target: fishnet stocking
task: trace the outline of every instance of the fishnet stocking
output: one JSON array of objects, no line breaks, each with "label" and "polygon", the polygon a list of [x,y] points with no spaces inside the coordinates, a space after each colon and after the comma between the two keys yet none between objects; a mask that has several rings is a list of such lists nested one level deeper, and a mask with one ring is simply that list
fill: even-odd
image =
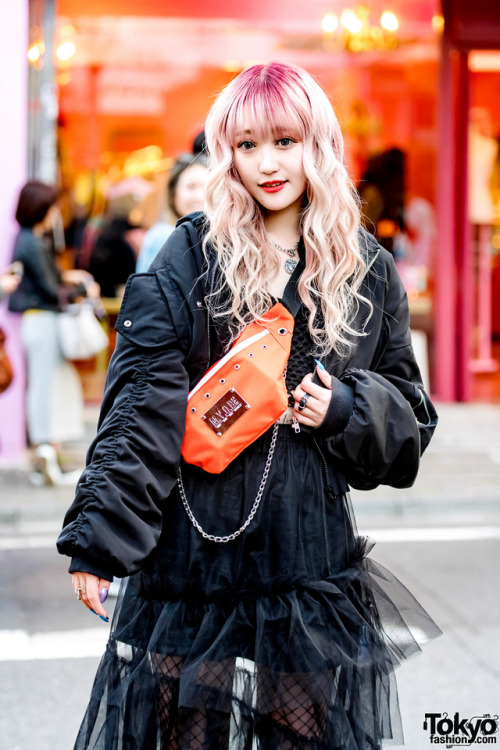
[{"label": "fishnet stocking", "polygon": [[[241,750],[253,747],[252,738],[256,736],[259,750],[346,750],[340,739],[332,740],[328,730],[329,706],[332,696],[332,675],[280,674],[261,668],[257,670],[242,670],[248,679],[242,694],[234,690],[233,678],[235,674],[233,661],[204,664],[198,673],[198,685],[208,698],[214,694],[227,697],[228,711],[220,711],[210,708],[178,708],[179,679],[183,663],[182,657],[151,654],[151,663],[158,678],[158,733],[160,750],[226,750],[233,745]],[[357,748],[380,748],[365,738],[365,744],[352,744]]]},{"label": "fishnet stocking", "polygon": [[315,684],[314,703],[311,697],[310,686],[310,677],[303,675],[281,675],[279,683],[279,698],[273,679],[262,679],[262,673],[259,680],[259,704],[264,708],[267,704],[268,708],[279,701],[279,707],[265,715],[264,710],[258,721],[258,732],[263,750],[311,750],[322,747],[325,734],[328,709],[327,695],[323,693],[321,679]]},{"label": "fishnet stocking", "polygon": [[[158,702],[158,722],[161,750],[227,750],[229,743],[229,714],[215,710],[203,711],[196,709],[178,709],[179,679],[183,661],[181,657],[153,654],[152,659],[153,670],[160,676]],[[218,664],[216,669],[207,669],[208,664],[204,671],[205,682],[219,683],[219,687],[223,687],[223,664]]]}]

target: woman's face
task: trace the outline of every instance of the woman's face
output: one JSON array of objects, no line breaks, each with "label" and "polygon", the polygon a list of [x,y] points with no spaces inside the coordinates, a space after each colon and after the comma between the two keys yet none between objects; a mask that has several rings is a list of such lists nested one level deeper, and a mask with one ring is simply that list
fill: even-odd
[{"label": "woman's face", "polygon": [[233,146],[235,167],[243,184],[255,200],[270,212],[278,212],[287,211],[291,208],[299,214],[302,206],[302,198],[306,190],[306,179],[303,164],[303,142],[294,134],[283,132],[279,137],[270,133],[265,136],[256,136],[249,127],[237,135]]},{"label": "woman's face", "polygon": [[179,217],[184,216],[192,212],[203,210],[205,198],[205,187],[208,175],[208,169],[200,164],[193,164],[183,171],[178,180],[175,191],[174,202],[175,209]]}]

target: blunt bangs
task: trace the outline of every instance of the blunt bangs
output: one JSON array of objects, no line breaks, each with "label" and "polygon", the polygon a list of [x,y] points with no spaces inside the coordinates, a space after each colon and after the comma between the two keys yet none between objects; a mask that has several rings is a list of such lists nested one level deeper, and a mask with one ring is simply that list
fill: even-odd
[{"label": "blunt bangs", "polygon": [[[246,129],[250,129],[253,136],[260,139],[266,137],[270,132],[275,139],[286,135],[305,140],[312,114],[309,102],[295,82],[286,78],[291,78],[289,70],[287,76],[276,75],[277,71],[266,71],[267,65],[258,75],[254,75],[251,81],[242,81],[237,91],[233,92],[234,97],[227,115],[224,133],[229,143],[233,143],[237,136],[244,133]],[[240,79],[246,75],[241,74]]]}]

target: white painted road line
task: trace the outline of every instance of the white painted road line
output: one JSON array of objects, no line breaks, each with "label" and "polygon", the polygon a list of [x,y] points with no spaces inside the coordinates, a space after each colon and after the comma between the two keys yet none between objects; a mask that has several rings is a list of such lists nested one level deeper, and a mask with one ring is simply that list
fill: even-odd
[{"label": "white painted road line", "polygon": [[489,539],[500,539],[500,526],[471,526],[469,527],[427,527],[417,528],[413,527],[405,528],[362,530],[360,532],[363,536],[367,535],[371,537],[376,541],[381,543],[455,541],[469,541]]},{"label": "white painted road line", "polygon": [[[67,659],[95,657],[100,658],[104,653],[109,634],[109,626],[103,623],[103,627],[68,631],[42,632],[30,634],[22,630],[0,630],[0,661],[21,661]],[[411,628],[412,635],[421,645],[426,639],[425,634],[417,628]]]},{"label": "white painted road line", "polygon": [[49,659],[62,659],[96,657],[100,657],[104,652],[109,633],[109,625],[103,623],[101,627],[97,628],[67,631],[45,632],[30,634],[22,630],[0,630],[0,661],[19,661]]},{"label": "white painted road line", "polygon": [[40,549],[55,548],[57,535],[46,536],[44,535],[35,535],[31,536],[22,536],[0,537],[0,550],[35,549]]},{"label": "white painted road line", "polygon": [[[458,541],[470,541],[486,539],[500,539],[500,526],[490,526],[444,527],[411,527],[405,528],[361,529],[360,533],[371,537],[379,543]],[[44,549],[55,548],[57,534],[41,535],[13,536],[0,536],[0,551],[28,549]]]}]

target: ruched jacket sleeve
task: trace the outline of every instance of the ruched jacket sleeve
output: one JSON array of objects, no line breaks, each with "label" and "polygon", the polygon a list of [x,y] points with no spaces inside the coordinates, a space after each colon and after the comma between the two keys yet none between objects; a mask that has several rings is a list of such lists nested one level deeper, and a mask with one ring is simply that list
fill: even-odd
[{"label": "ruched jacket sleeve", "polygon": [[73,558],[69,571],[88,572],[109,580],[113,576],[121,577],[137,572],[156,545],[161,529],[162,507],[175,483],[183,438],[189,382],[174,320],[178,312],[169,301],[155,273],[132,276],[129,280],[117,324],[117,345],[110,364],[97,435],[89,449],[86,467],[78,484],[75,499],[67,514],[57,544],[59,552]]},{"label": "ruched jacket sleeve", "polygon": [[350,485],[358,489],[368,490],[382,484],[398,487],[412,486],[418,472],[420,457],[430,440],[437,423],[436,412],[424,389],[411,344],[408,303],[404,288],[391,257],[386,252],[373,271],[376,287],[371,300],[377,312],[373,317],[380,321],[377,331],[360,340],[358,347],[360,353],[345,370],[337,375],[339,391],[348,386],[352,392],[349,416],[338,433],[326,436],[326,447],[339,461]]}]

